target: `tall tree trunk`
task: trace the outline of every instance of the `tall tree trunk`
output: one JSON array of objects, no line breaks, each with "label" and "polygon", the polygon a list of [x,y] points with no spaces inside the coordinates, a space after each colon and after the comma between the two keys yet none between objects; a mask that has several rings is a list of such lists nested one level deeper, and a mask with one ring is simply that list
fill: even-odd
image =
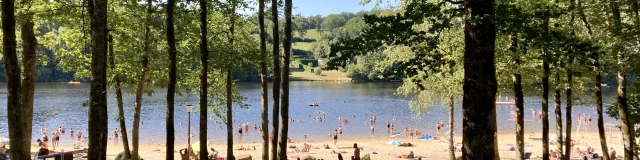
[{"label": "tall tree trunk", "polygon": [[467,19],[465,22],[465,29],[464,80],[463,91],[464,89],[463,104],[463,145],[462,158],[467,160],[484,159],[493,159],[497,156],[495,149],[496,128],[495,115],[495,99],[497,88],[495,65],[495,36],[496,38],[494,19],[494,0],[464,0],[465,17],[475,17],[480,16],[484,17],[477,22]]},{"label": "tall tree trunk", "polygon": [[[273,23],[272,33],[273,41],[273,54],[274,54],[273,58],[274,66],[273,71],[274,75],[273,86],[273,91],[272,95],[273,97],[272,120],[272,129],[273,134],[272,141],[272,150],[271,152],[272,156],[272,160],[278,160],[278,149],[279,151],[278,145],[279,125],[278,127],[279,122],[279,118],[280,98],[280,82],[281,77],[280,68],[280,51],[279,46],[280,42],[279,38],[278,11],[278,4],[277,0],[272,0],[271,5],[271,11],[272,15],[271,19]],[[288,120],[287,118],[282,121]]]},{"label": "tall tree trunk", "polygon": [[[603,155],[602,155],[604,160],[608,160],[610,159],[609,155],[603,153],[608,153],[608,149],[606,141],[606,136],[603,119],[603,107],[601,87],[601,82],[602,84],[601,78],[599,56],[599,52],[592,52],[591,55],[594,61],[593,65],[594,77],[594,91],[596,100],[597,122],[598,129],[601,147]],[[578,12],[579,16],[585,27],[585,31],[587,32],[587,39],[591,41],[593,34],[590,23],[588,21],[582,7],[582,0],[578,0],[577,3]]]},{"label": "tall tree trunk", "polygon": [[[233,113],[232,108],[233,110],[232,102],[233,104],[232,93],[232,88],[233,82],[232,75],[233,65],[229,63],[227,67],[226,80],[226,100],[227,116],[226,114],[227,122],[227,158],[230,160],[234,160],[235,158],[233,152]],[[232,13],[230,19],[231,24],[229,30],[229,35],[228,39],[230,45],[235,46],[233,36],[235,28],[235,4],[232,10]],[[206,159],[206,157],[201,157],[201,159]],[[229,62],[233,61],[230,58]],[[233,57],[232,55],[228,57]]]},{"label": "tall tree trunk", "polygon": [[515,96],[516,114],[516,143],[517,147],[516,154],[516,159],[520,160],[524,160],[524,106],[522,85],[521,81],[522,77],[519,70],[520,66],[520,55],[518,52],[518,40],[517,35],[513,34],[510,38],[511,38],[511,44],[510,51],[513,52],[513,60],[516,66],[516,71],[512,74],[513,84],[513,88]]},{"label": "tall tree trunk", "polygon": [[[574,53],[568,53],[569,61],[568,59],[568,64],[566,68],[567,70],[567,82],[568,86],[566,90],[566,115],[565,113],[566,121],[566,126],[565,130],[566,138],[565,143],[566,149],[564,155],[566,160],[569,160],[571,156],[572,146],[572,141],[571,137],[572,129],[572,93],[573,79],[572,66],[574,58],[572,54]],[[575,16],[575,12],[572,11],[570,20],[569,27],[571,30],[571,35],[575,37],[575,31],[573,27],[574,25]],[[574,0],[570,0],[570,7],[568,8],[574,9],[575,7],[575,2]]]},{"label": "tall tree trunk", "polygon": [[15,27],[16,25],[14,0],[4,0],[1,2],[2,6],[2,17],[3,57],[5,65],[5,69],[7,76],[7,115],[9,131],[10,146],[14,146],[10,151],[11,158],[18,159],[31,159],[30,154],[30,147],[31,137],[26,134],[32,132],[26,132],[32,127],[23,127],[26,126],[31,126],[31,124],[27,124],[25,120],[21,116],[26,114],[21,104],[21,76],[20,78],[21,70],[18,61],[16,47],[17,47],[16,40]]},{"label": "tall tree trunk", "polygon": [[456,159],[455,154],[454,133],[454,97],[455,96],[451,95],[449,97],[449,127],[450,125],[449,132],[449,158],[450,160],[454,160]]},{"label": "tall tree trunk", "polygon": [[[542,114],[542,122],[543,130],[542,132],[543,160],[549,160],[549,118],[549,103],[548,105],[549,100],[548,96],[549,92],[549,86],[550,66],[549,68],[550,54],[547,48],[543,48],[543,65],[542,88],[542,108],[541,106]],[[543,24],[544,29],[547,37],[550,36],[549,31],[549,22],[550,8],[547,6],[547,10],[544,14],[545,18]]]},{"label": "tall tree trunk", "polygon": [[[208,102],[207,98],[208,88],[208,59],[209,55],[207,45],[207,5],[208,5],[206,0],[199,0],[200,14],[200,55],[201,53],[200,60],[201,65],[200,72],[200,112],[200,127],[199,131],[200,149],[200,159],[206,159],[207,153],[207,126]],[[233,152],[230,149],[229,152]],[[226,123],[231,123],[230,121]]]},{"label": "tall tree trunk", "polygon": [[[566,121],[566,136],[565,145],[567,149],[565,151],[564,156],[566,160],[570,159],[572,145],[571,143],[572,117],[571,119],[572,113],[572,92],[573,78],[572,71],[569,66],[568,68],[567,66],[567,80],[568,86],[566,90],[566,115],[565,113]],[[570,67],[573,60],[574,59],[570,58],[569,61],[569,65]]]},{"label": "tall tree trunk", "polygon": [[259,0],[259,7],[258,14],[260,41],[260,55],[261,59],[260,66],[261,72],[260,70],[261,78],[261,95],[262,115],[261,113],[262,123],[261,128],[263,129],[262,134],[263,143],[263,147],[262,160],[269,160],[269,140],[268,123],[269,125],[268,116],[268,72],[267,63],[266,42],[266,38],[264,16],[264,12],[265,4],[264,0]]},{"label": "tall tree trunk", "polygon": [[[126,122],[124,116],[123,98],[121,86],[121,78],[119,73],[114,71],[115,91],[117,103],[118,115],[117,121],[118,120],[120,126],[120,130],[123,143],[124,154],[123,154],[125,159],[131,159],[130,151],[127,132],[126,126]],[[108,47],[109,53],[109,59],[110,67],[113,71],[114,70],[116,69],[114,52],[113,42],[113,38],[110,34],[109,37],[108,41],[109,45]]]},{"label": "tall tree trunk", "polygon": [[630,123],[628,115],[629,114],[627,105],[626,94],[626,82],[625,59],[625,55],[623,51],[619,51],[622,47],[621,28],[622,27],[619,8],[617,0],[609,0],[612,14],[611,20],[613,23],[611,29],[612,36],[613,36],[615,41],[612,53],[617,55],[617,70],[616,72],[618,85],[617,108],[618,106],[621,127],[623,134],[624,143],[625,151],[624,150],[625,159],[629,160],[633,159],[634,155],[634,145],[633,125]]},{"label": "tall tree trunk", "polygon": [[291,51],[292,29],[292,24],[291,20],[292,16],[292,0],[285,0],[285,6],[284,10],[285,18],[284,35],[285,33],[283,45],[284,51],[283,56],[282,71],[281,75],[282,79],[281,116],[280,137],[279,147],[281,148],[278,153],[281,160],[287,160],[287,154],[286,150],[287,146],[288,128],[289,110],[289,68]]},{"label": "tall tree trunk", "polygon": [[145,38],[143,55],[141,61],[142,69],[137,86],[135,101],[136,101],[134,112],[133,128],[132,135],[133,150],[132,157],[138,157],[139,147],[139,138],[140,118],[142,103],[142,97],[144,94],[147,78],[147,74],[149,69],[148,66],[149,60],[148,56],[151,52],[150,48],[151,42],[150,35],[150,31],[152,8],[152,0],[147,0],[147,12],[145,32]]},{"label": "tall tree trunk", "polygon": [[230,160],[234,160],[235,158],[233,152],[233,129],[232,108],[233,108],[232,103],[232,84],[232,73],[230,65],[229,66],[226,75],[226,98],[227,116],[226,114],[227,122],[227,150],[228,150],[227,154],[227,158]]},{"label": "tall tree trunk", "polygon": [[34,97],[35,83],[37,58],[36,54],[37,46],[37,40],[34,33],[34,24],[31,19],[27,19],[26,22],[21,25],[21,37],[23,41],[22,62],[22,69],[21,96],[21,103],[22,115],[20,115],[22,120],[22,124],[25,124],[24,136],[28,137],[32,137],[32,128],[27,126],[32,126],[33,116],[33,109]]},{"label": "tall tree trunk", "polygon": [[167,96],[166,125],[166,154],[165,158],[168,160],[174,160],[174,149],[175,138],[174,117],[175,95],[177,76],[177,53],[175,36],[174,21],[174,16],[175,0],[168,0],[166,12],[167,16],[166,24],[167,30],[167,40],[169,51],[169,81],[167,91]]},{"label": "tall tree trunk", "polygon": [[564,159],[562,158],[563,148],[562,138],[563,132],[562,127],[562,123],[561,102],[561,92],[559,86],[560,82],[559,71],[558,69],[555,74],[555,82],[557,83],[555,88],[553,97],[555,110],[554,111],[556,119],[556,133],[557,137],[556,144],[558,152],[557,152],[559,159]]},{"label": "tall tree trunk", "polygon": [[106,150],[108,134],[107,94],[106,75],[107,67],[106,63],[107,57],[107,40],[108,36],[107,17],[107,10],[108,0],[89,0],[88,3],[89,9],[88,9],[91,20],[91,79],[89,112],[88,117],[89,125],[88,123],[89,145],[88,157],[94,157],[91,159],[101,160],[106,159]]}]

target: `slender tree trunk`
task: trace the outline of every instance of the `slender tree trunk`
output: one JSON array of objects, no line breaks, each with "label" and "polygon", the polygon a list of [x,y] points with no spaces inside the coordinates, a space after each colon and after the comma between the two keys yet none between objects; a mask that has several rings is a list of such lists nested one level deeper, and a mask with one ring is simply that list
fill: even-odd
[{"label": "slender tree trunk", "polygon": [[622,41],[621,34],[621,22],[619,6],[617,0],[609,0],[612,14],[611,20],[613,23],[611,30],[612,36],[614,36],[615,42],[612,53],[617,55],[617,70],[616,72],[618,85],[617,108],[618,106],[620,120],[621,124],[621,128],[623,133],[624,147],[625,147],[624,151],[625,159],[629,160],[633,159],[634,155],[634,144],[633,125],[630,123],[628,115],[629,114],[626,97],[626,82],[625,59],[625,55],[623,51],[620,51],[620,48],[623,48],[620,41]]},{"label": "slender tree trunk", "polygon": [[233,86],[232,80],[233,82],[232,76],[231,65],[229,65],[226,75],[226,86],[225,84],[226,90],[226,97],[227,117],[226,115],[227,121],[227,150],[228,150],[227,154],[227,158],[230,160],[234,160],[235,158],[233,152],[233,123],[232,112],[233,114],[232,107],[233,109],[232,102],[232,84]]},{"label": "slender tree trunk", "polygon": [[524,160],[524,106],[522,85],[521,81],[522,77],[520,71],[518,70],[520,67],[520,55],[518,52],[518,40],[517,35],[513,34],[510,38],[511,38],[511,44],[510,51],[514,53],[513,60],[516,66],[516,71],[512,74],[514,94],[515,94],[516,116],[516,143],[517,147],[516,154],[516,159],[520,160]]},{"label": "slender tree trunk", "polygon": [[543,129],[542,136],[543,156],[543,160],[549,160],[549,121],[548,116],[549,118],[548,99],[549,83],[550,67],[549,69],[548,55],[544,55],[546,56],[543,59],[543,71],[544,69],[542,80],[543,91],[542,98],[542,117]]},{"label": "slender tree trunk", "polygon": [[[199,134],[200,146],[200,159],[207,159],[208,154],[207,143],[207,126],[208,102],[207,98],[208,88],[208,78],[207,80],[208,72],[208,59],[209,55],[207,47],[207,5],[208,5],[206,0],[199,0],[200,14],[200,55],[201,53],[200,61],[201,65],[200,72],[200,107],[200,130]],[[228,159],[233,160],[232,157],[228,157]],[[230,149],[229,152],[233,152]],[[230,121],[226,123],[231,123]]]},{"label": "slender tree trunk", "polygon": [[[601,87],[601,82],[602,84],[601,78],[599,56],[599,52],[592,52],[591,55],[594,61],[593,65],[594,77],[594,90],[596,101],[597,121],[600,143],[603,155],[602,154],[603,160],[610,160],[609,154],[603,154],[608,153],[608,149],[606,141],[606,136],[603,119],[603,107]],[[577,0],[577,10],[581,20],[585,26],[585,30],[587,33],[587,39],[592,40],[593,33],[590,24],[587,19],[582,6],[582,0]]]},{"label": "slender tree trunk", "polygon": [[283,55],[282,72],[281,74],[282,78],[282,82],[281,115],[280,138],[279,147],[281,148],[278,153],[281,160],[287,160],[287,154],[286,150],[287,146],[288,128],[289,110],[289,69],[291,50],[292,28],[292,24],[291,20],[292,14],[292,0],[285,0],[285,6],[284,10],[285,14],[285,20],[284,33],[285,35],[283,45],[284,51]]},{"label": "slender tree trunk", "polygon": [[167,30],[167,40],[169,51],[169,59],[170,63],[169,70],[169,80],[167,92],[167,96],[166,125],[166,156],[165,156],[167,160],[173,160],[175,148],[174,149],[175,138],[174,117],[175,97],[175,93],[177,77],[177,53],[175,36],[174,21],[174,16],[175,0],[168,0],[166,12],[167,16],[166,24]]},{"label": "slender tree trunk", "polygon": [[260,41],[260,55],[261,59],[260,66],[261,72],[260,70],[261,78],[261,97],[262,113],[261,115],[262,119],[262,123],[261,128],[263,129],[262,134],[263,143],[263,147],[262,160],[269,160],[269,140],[268,123],[269,125],[268,116],[268,70],[266,60],[267,62],[266,43],[266,38],[264,18],[264,12],[265,4],[264,0],[259,0],[259,7],[258,14]]},{"label": "slender tree trunk", "polygon": [[[569,60],[566,68],[567,70],[567,82],[568,86],[566,90],[566,115],[565,113],[566,121],[566,125],[565,132],[566,136],[565,145],[566,147],[564,155],[566,160],[569,160],[571,156],[572,148],[572,141],[571,137],[572,129],[572,97],[573,75],[572,71],[573,57],[572,53],[568,53]],[[575,37],[575,31],[573,28],[575,17],[575,12],[571,12],[571,16],[570,20],[569,27],[571,30],[571,35]],[[575,8],[575,2],[574,0],[570,0],[570,7],[568,8]]]},{"label": "slender tree trunk", "polygon": [[[232,112],[233,107],[232,90],[233,81],[232,74],[233,66],[234,65],[230,64],[227,66],[226,81],[226,92],[227,124],[227,158],[230,160],[234,160],[235,158],[233,152],[233,110]],[[229,29],[229,33],[230,33],[228,38],[229,42],[230,45],[234,46],[234,40],[233,36],[235,28],[235,6],[233,6],[232,13],[230,18],[230,22],[231,24]],[[232,57],[234,56],[230,56],[228,57]]]},{"label": "slender tree trunk", "polygon": [[[278,3],[276,0],[272,0],[271,7],[271,11],[272,15],[271,19],[273,23],[272,33],[273,41],[273,51],[274,56],[273,57],[274,67],[273,71],[274,75],[273,86],[273,91],[272,95],[273,97],[272,120],[273,133],[272,142],[272,160],[278,160],[278,149],[279,151],[278,145],[279,125],[278,127],[279,122],[279,118],[280,98],[280,82],[281,77],[280,68],[280,51],[279,47],[280,39],[279,41],[278,8]],[[284,122],[289,119],[283,119]]]},{"label": "slender tree trunk", "polygon": [[455,155],[455,151],[454,134],[453,134],[455,129],[454,128],[454,97],[455,96],[451,95],[449,97],[449,127],[450,125],[449,132],[449,158],[450,160],[454,160],[456,159]]},{"label": "slender tree trunk", "polygon": [[497,88],[495,65],[495,36],[496,38],[494,19],[494,0],[464,0],[465,17],[475,17],[480,16],[485,17],[476,22],[469,20],[465,20],[465,44],[464,65],[465,75],[463,88],[464,92],[463,101],[463,145],[462,158],[469,160],[483,159],[487,160],[495,158],[497,154],[495,150],[496,135],[495,108],[495,99]]},{"label": "slender tree trunk", "polygon": [[558,71],[556,71],[555,76],[555,82],[557,83],[555,88],[553,97],[555,110],[554,111],[556,119],[556,131],[557,139],[556,144],[558,152],[557,152],[559,159],[563,159],[562,157],[563,145],[562,138],[563,132],[562,127],[562,123],[561,102],[561,92],[559,87],[560,79]]},{"label": "slender tree trunk", "polygon": [[147,0],[147,12],[145,32],[144,52],[142,58],[141,65],[142,63],[142,69],[137,86],[135,101],[136,101],[135,105],[134,114],[132,137],[133,149],[132,157],[139,157],[139,138],[140,118],[142,103],[142,97],[144,94],[147,78],[147,74],[149,69],[148,66],[149,60],[148,55],[151,51],[150,50],[151,41],[150,36],[150,26],[152,10],[152,0]]},{"label": "slender tree trunk", "polygon": [[88,126],[89,144],[88,156],[93,157],[97,160],[102,160],[106,159],[106,149],[108,137],[107,94],[106,75],[107,67],[106,63],[107,59],[107,40],[108,36],[107,19],[107,10],[108,0],[89,0],[88,3],[89,9],[88,9],[91,20],[91,76],[91,82],[88,120],[89,122]]},{"label": "slender tree trunk", "polygon": [[[570,158],[572,147],[571,141],[572,117],[571,119],[572,111],[572,87],[573,83],[572,81],[573,77],[571,69],[568,67],[567,70],[567,79],[568,87],[566,91],[566,115],[565,113],[566,121],[566,137],[565,144],[566,148],[564,156],[566,160],[569,160]],[[571,57],[569,61],[569,65],[573,62],[572,58]]]},{"label": "slender tree trunk", "polygon": [[[114,77],[115,85],[115,91],[117,103],[118,112],[118,116],[117,120],[118,120],[120,126],[120,130],[123,143],[124,154],[123,154],[125,159],[131,159],[130,151],[127,132],[126,126],[126,122],[124,116],[124,110],[122,90],[121,83],[121,78],[118,72],[113,72],[115,73]],[[113,38],[110,34],[109,37],[108,41],[109,45],[108,47],[109,51],[109,59],[110,67],[113,71],[114,70],[116,69],[114,52],[113,42]]]}]

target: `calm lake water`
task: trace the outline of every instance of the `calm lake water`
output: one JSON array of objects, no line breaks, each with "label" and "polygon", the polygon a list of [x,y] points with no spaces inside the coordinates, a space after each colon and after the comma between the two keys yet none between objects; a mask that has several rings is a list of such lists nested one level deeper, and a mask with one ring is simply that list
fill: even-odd
[{"label": "calm lake water", "polygon": [[[443,106],[436,106],[427,111],[423,117],[415,117],[408,106],[408,99],[394,95],[396,89],[401,83],[343,83],[321,82],[290,82],[290,117],[297,121],[290,123],[290,137],[295,141],[302,140],[304,134],[310,134],[309,139],[327,139],[330,132],[342,125],[344,129],[343,137],[348,138],[362,138],[387,136],[385,122],[389,120],[394,124],[397,132],[401,132],[406,127],[412,127],[429,134],[436,134],[435,125],[441,120],[448,121],[448,115],[447,108]],[[60,145],[69,145],[73,143],[69,135],[69,129],[82,130],[86,135],[88,108],[81,105],[89,98],[89,84],[65,84],[41,83],[36,85],[33,124],[33,144],[40,135],[40,127],[47,127],[49,132],[63,124],[68,132],[61,138]],[[143,122],[140,135],[142,144],[165,144],[165,134],[164,126],[166,105],[166,89],[155,89],[155,93],[150,97],[144,96],[141,118]],[[250,105],[249,109],[234,108],[234,128],[243,123],[248,122],[260,126],[261,122],[260,89],[260,83],[239,83],[239,90],[246,99],[246,103]],[[196,94],[185,101],[183,97],[176,97],[175,119],[176,127],[176,143],[187,143],[187,113],[184,106],[192,103],[196,109],[198,98]],[[525,132],[541,131],[541,120],[532,117],[531,109],[540,110],[541,96],[528,96],[525,117],[532,120],[525,123]],[[498,131],[504,133],[515,132],[515,122],[508,120],[514,117],[511,106],[499,106],[497,110]],[[6,94],[6,83],[0,83],[0,137],[8,137]],[[209,126],[208,137],[215,143],[226,143],[226,125],[216,124],[214,119],[209,119]],[[115,119],[117,115],[116,102],[114,92],[109,92],[109,126],[110,133],[120,125]],[[133,114],[134,95],[128,95],[124,97],[127,127],[131,129]],[[578,113],[592,115],[594,124],[588,130],[595,131],[596,116],[593,105],[577,105],[573,110],[574,116]],[[192,125],[192,132],[197,140],[199,127],[199,113],[192,113],[191,121]],[[244,135],[243,141],[259,141],[261,134],[250,127],[248,134]],[[456,132],[461,134],[461,106],[457,103],[455,115]],[[365,124],[373,114],[377,116],[377,122],[374,135],[370,131],[370,126]],[[314,122],[313,117],[323,117],[316,112],[324,112],[326,116],[326,122]],[[609,88],[605,92],[605,99],[610,100],[614,94],[613,88]],[[345,125],[336,120],[340,116],[346,117],[349,123]],[[605,123],[620,124],[616,120],[605,116]],[[555,118],[550,112],[550,126],[555,126]],[[308,103],[319,102],[319,107],[308,107]],[[551,133],[555,132],[555,127],[550,127]],[[552,103],[549,111],[554,112]],[[391,120],[396,116],[398,120]],[[574,117],[573,123],[577,125]],[[574,132],[578,127],[574,126]]]}]

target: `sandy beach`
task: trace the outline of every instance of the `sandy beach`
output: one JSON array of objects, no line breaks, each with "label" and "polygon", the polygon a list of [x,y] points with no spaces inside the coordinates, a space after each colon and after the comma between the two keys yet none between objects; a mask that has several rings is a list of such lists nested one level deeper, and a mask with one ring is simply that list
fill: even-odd
[{"label": "sandy beach", "polygon": [[[448,141],[442,136],[437,136],[439,140],[420,141],[416,139],[412,140],[402,137],[393,138],[404,143],[406,142],[414,144],[414,147],[401,147],[385,144],[392,138],[339,139],[336,146],[332,140],[318,140],[305,143],[311,144],[312,148],[309,152],[297,153],[294,149],[288,148],[287,150],[289,159],[294,159],[308,155],[316,158],[330,160],[337,159],[337,155],[331,152],[343,152],[343,156],[347,158],[353,155],[353,148],[347,148],[341,149],[341,147],[351,146],[357,142],[359,147],[363,147],[361,154],[370,154],[371,158],[384,160],[389,159],[401,159],[396,157],[401,154],[408,154],[411,150],[418,156],[426,157],[424,159],[448,159]],[[596,153],[602,155],[597,131],[577,134],[573,133],[571,138],[579,142],[575,147],[585,150],[590,146],[596,148]],[[163,144],[146,144],[140,146],[140,155],[147,160],[163,160],[166,152]],[[541,132],[532,133],[530,132],[525,134],[525,152],[532,152],[532,160],[542,155],[542,143],[535,138],[541,138]],[[516,152],[508,150],[511,144],[515,144],[515,134],[499,134],[499,139],[498,143],[501,159],[515,159]],[[261,143],[257,142],[242,142],[234,144],[233,149],[238,148],[242,146],[246,148],[255,146],[258,149],[244,151],[234,150],[234,155],[250,154],[255,160],[261,158]],[[620,132],[613,132],[613,138],[609,138],[610,134],[607,139],[609,147],[613,147],[617,152],[619,156],[623,150],[622,138]],[[122,145],[117,145],[110,141],[107,155],[109,159],[114,158],[118,153],[122,151]],[[225,142],[211,142],[213,148],[219,151],[219,155],[225,156],[227,152]],[[299,148],[303,147],[305,142],[293,139],[294,143],[288,143],[289,146],[294,145]],[[73,146],[58,146],[56,151],[71,150]],[[176,149],[186,148],[187,144],[176,144]],[[461,142],[462,138],[461,135],[455,135],[456,142]],[[331,149],[322,149],[323,144],[329,144]],[[572,152],[572,158],[578,158],[576,152]],[[550,145],[550,149],[557,149],[557,145]],[[175,158],[179,160],[180,156],[176,151]],[[456,152],[456,156],[461,156],[461,152]],[[31,151],[36,151],[37,147],[33,147]],[[551,131],[550,136],[554,134],[555,131]],[[461,146],[457,145],[458,149]],[[371,154],[374,152],[378,154]]]}]

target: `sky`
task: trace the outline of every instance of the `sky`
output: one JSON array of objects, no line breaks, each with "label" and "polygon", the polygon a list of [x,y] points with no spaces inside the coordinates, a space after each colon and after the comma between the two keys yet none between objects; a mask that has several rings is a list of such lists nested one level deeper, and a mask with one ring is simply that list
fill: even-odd
[{"label": "sky", "polygon": [[[375,7],[376,0],[372,0],[372,2],[364,6],[359,4],[360,0],[293,0],[293,9],[292,14],[296,15],[299,14],[306,17],[307,16],[318,15],[326,16],[330,14],[345,12],[350,12],[354,13],[363,10],[368,11]],[[383,0],[384,5],[389,3],[386,1],[389,1],[392,3],[397,3],[396,0]]]}]

